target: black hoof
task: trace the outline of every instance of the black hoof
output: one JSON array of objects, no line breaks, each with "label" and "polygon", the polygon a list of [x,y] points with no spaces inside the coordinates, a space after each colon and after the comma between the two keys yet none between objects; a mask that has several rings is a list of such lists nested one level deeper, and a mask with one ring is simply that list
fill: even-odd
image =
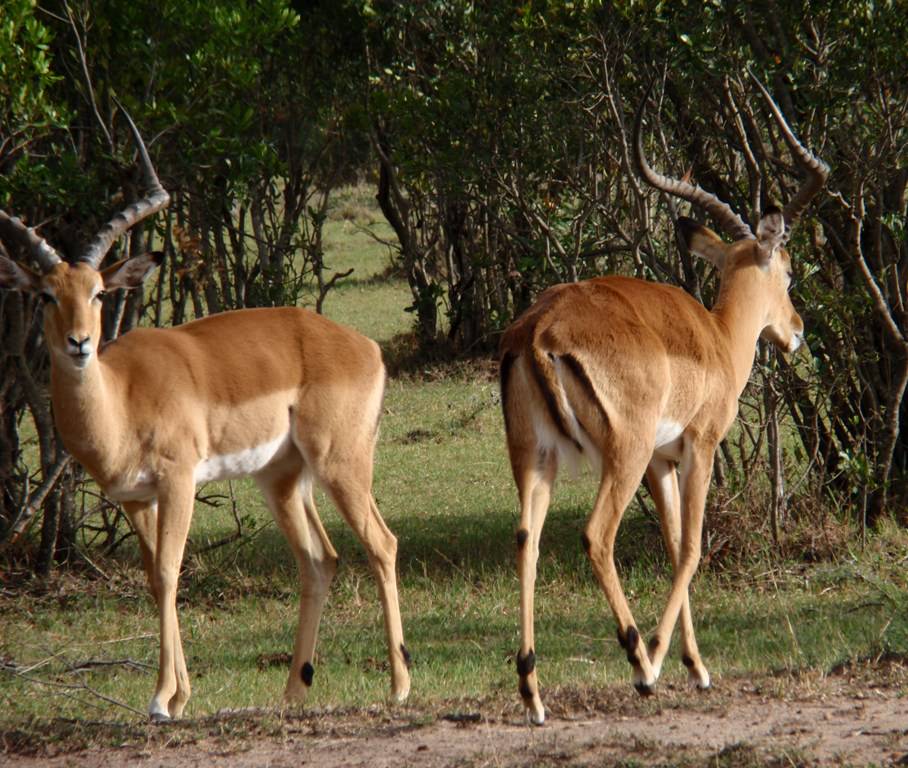
[{"label": "black hoof", "polygon": [[638,682],[633,684],[635,689],[642,697],[648,697],[654,694],[654,686],[645,684],[646,683]]}]

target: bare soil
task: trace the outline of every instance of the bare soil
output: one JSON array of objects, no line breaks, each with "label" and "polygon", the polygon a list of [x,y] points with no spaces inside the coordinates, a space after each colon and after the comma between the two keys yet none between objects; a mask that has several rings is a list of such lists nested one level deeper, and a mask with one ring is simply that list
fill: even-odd
[{"label": "bare soil", "polygon": [[220,713],[215,717],[163,725],[58,721],[0,732],[0,764],[23,766],[134,766],[185,768],[192,766],[317,766],[321,768],[407,766],[438,768],[489,766],[682,765],[686,766],[829,765],[908,765],[908,666],[903,659],[877,659],[824,674],[719,679],[709,692],[694,692],[679,684],[663,686],[655,696],[642,700],[627,686],[543,691],[550,716],[542,728],[526,726],[517,697],[451,701],[436,707],[409,706],[295,713],[261,710]]}]

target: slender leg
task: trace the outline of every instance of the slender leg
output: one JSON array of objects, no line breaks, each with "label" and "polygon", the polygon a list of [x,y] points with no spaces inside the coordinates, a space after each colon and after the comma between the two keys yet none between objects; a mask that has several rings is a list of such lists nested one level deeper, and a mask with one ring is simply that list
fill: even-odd
[{"label": "slender leg", "polygon": [[[124,502],[123,505],[126,515],[137,534],[144,568],[149,589],[156,606],[160,610],[155,574],[155,559],[157,535],[157,502]],[[170,700],[167,708],[171,716],[176,718],[181,716],[186,703],[190,697],[191,689],[179,632],[173,638],[175,654],[175,672],[178,688]]]},{"label": "slender leg", "polygon": [[[372,494],[373,462],[382,387],[377,385],[370,398],[340,399],[332,392],[331,409],[299,411],[294,431],[294,441],[300,451],[305,465],[331,496],[338,510],[363,545],[376,580],[383,611],[391,674],[392,698],[398,702],[406,700],[410,689],[410,656],[405,646],[399,603],[396,568],[397,540],[383,520]],[[347,411],[347,424],[315,429],[313,425],[322,423],[337,411]],[[384,374],[380,369],[378,378],[373,384],[381,385]],[[358,414],[360,420],[348,421]]]},{"label": "slender leg", "polygon": [[[647,476],[651,492],[659,514],[663,536],[674,571],[678,569],[680,554],[681,524],[680,495],[676,470],[674,464],[664,459],[653,458],[647,469]],[[710,684],[709,674],[700,656],[695,636],[688,592],[685,591],[681,612],[682,659],[688,670],[689,682],[699,688],[708,688]],[[667,644],[660,644],[654,637],[648,648],[655,674],[659,676],[664,658],[668,650]]]},{"label": "slender leg", "polygon": [[519,691],[527,712],[527,717],[533,724],[540,725],[544,724],[545,714],[539,691],[536,669],[534,630],[534,597],[540,538],[550,502],[552,488],[557,470],[557,459],[553,450],[538,454],[538,465],[515,470],[521,509],[521,519],[517,534],[517,562],[520,585],[520,618],[521,642],[516,664],[519,677]]},{"label": "slender leg", "polygon": [[299,618],[292,662],[284,697],[289,702],[302,702],[312,684],[314,672],[314,657],[320,620],[337,564],[337,554],[330,542],[318,518],[311,492],[311,483],[303,479],[298,470],[277,478],[256,478],[278,525],[286,537],[298,564],[300,576],[300,597]]},{"label": "slender leg", "polygon": [[642,695],[651,693],[656,677],[628,604],[614,562],[614,542],[621,519],[641,480],[646,464],[646,458],[636,457],[628,447],[624,449],[610,451],[608,455],[621,457],[621,466],[603,467],[603,476],[593,510],[586,526],[585,543],[592,566],[612,610],[618,625],[618,638],[634,671],[634,686]]},{"label": "slender leg", "polygon": [[142,559],[149,590],[157,606],[158,601],[155,585],[154,572],[157,532],[157,502],[124,502],[123,507],[126,515],[137,535]]},{"label": "slender leg", "polygon": [[160,649],[158,679],[155,693],[149,706],[151,719],[160,720],[180,716],[188,693],[188,680],[181,680],[179,672],[185,673],[185,664],[181,646],[176,605],[176,595],[180,568],[192,514],[194,497],[194,486],[192,476],[171,478],[160,490],[158,501],[157,534],[157,548],[153,571],[153,594],[157,595],[160,625]]},{"label": "slender leg", "polygon": [[680,548],[671,591],[665,608],[652,642],[662,660],[668,647],[677,618],[688,598],[689,585],[699,563],[701,552],[702,525],[705,503],[712,467],[713,446],[706,446],[693,442],[685,446],[680,467],[681,473],[680,495],[681,503],[681,529]]},{"label": "slender leg", "polygon": [[396,568],[397,540],[385,523],[369,489],[359,482],[355,470],[349,476],[329,483],[328,488],[338,509],[364,546],[376,580],[383,609],[392,679],[392,695],[395,701],[402,702],[409,696],[410,683],[409,667],[411,658],[405,646],[398,597]]}]

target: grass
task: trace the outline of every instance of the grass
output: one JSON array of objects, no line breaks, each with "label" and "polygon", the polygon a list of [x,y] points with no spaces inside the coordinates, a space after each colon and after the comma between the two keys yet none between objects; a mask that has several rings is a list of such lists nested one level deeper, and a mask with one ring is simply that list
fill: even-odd
[{"label": "grass", "polygon": [[[518,645],[518,586],[514,562],[517,503],[504,446],[496,382],[482,366],[441,377],[407,376],[389,381],[375,476],[375,495],[386,520],[399,538],[400,594],[407,644],[414,657],[412,700],[416,707],[466,699],[502,699],[519,712],[513,657]],[[864,552],[845,546],[834,560],[816,565],[757,561],[731,568],[702,570],[694,582],[692,598],[701,651],[713,677],[811,670],[823,674],[845,662],[888,654],[908,658],[908,535],[894,526],[876,537]],[[0,593],[0,723],[8,726],[53,718],[141,720],[153,687],[157,660],[157,624],[133,542],[97,565],[106,577],[61,576]],[[199,717],[227,708],[275,706],[282,692],[295,629],[298,594],[295,564],[251,482],[236,482],[231,488],[245,525],[242,539],[206,552],[205,546],[230,534],[236,526],[228,510],[198,504],[181,586],[179,612],[193,690],[186,716]],[[580,546],[580,534],[595,491],[592,480],[560,480],[543,537],[537,592],[537,653],[543,689],[629,683],[630,670],[614,637],[614,623]],[[322,624],[311,708],[363,706],[385,701],[389,683],[380,608],[362,549],[322,495],[317,501],[342,560]],[[328,298],[327,312],[386,343],[409,330],[407,285],[387,273],[387,251],[361,229],[381,227],[354,203],[333,210],[327,238],[331,268],[355,266],[354,276]],[[668,590],[668,570],[656,521],[636,505],[626,516],[617,543],[619,570],[643,635],[653,630]],[[669,685],[682,681],[685,674],[675,647],[662,676]],[[226,495],[231,489],[222,484],[205,490]],[[741,508],[748,525],[758,514]]]}]

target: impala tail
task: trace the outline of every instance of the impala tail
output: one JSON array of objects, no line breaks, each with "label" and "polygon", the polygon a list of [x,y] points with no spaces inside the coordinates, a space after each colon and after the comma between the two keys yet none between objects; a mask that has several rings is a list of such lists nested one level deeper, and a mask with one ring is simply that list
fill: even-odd
[{"label": "impala tail", "polygon": [[522,446],[530,439],[539,453],[552,453],[557,459],[557,466],[575,474],[587,466],[599,473],[602,461],[600,441],[597,437],[607,425],[608,419],[605,407],[584,364],[578,355],[569,351],[556,353],[546,345],[544,335],[534,323],[532,342],[521,348],[516,344],[510,346],[505,338],[500,365],[500,386],[503,412],[508,443]]}]

